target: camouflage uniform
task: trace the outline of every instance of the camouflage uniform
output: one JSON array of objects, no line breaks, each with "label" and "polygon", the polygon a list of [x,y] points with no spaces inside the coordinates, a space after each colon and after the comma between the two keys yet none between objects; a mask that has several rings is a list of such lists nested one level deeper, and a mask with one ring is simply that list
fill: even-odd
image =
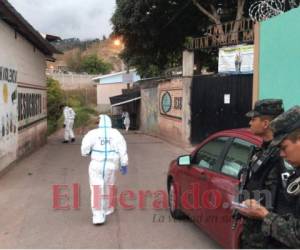
[{"label": "camouflage uniform", "polygon": [[[255,163],[261,159],[263,154],[268,152],[270,149],[270,145],[271,141],[265,141],[259,149],[254,154],[251,161],[248,175],[248,179],[246,183],[245,188],[251,196],[246,198],[256,199],[261,198],[260,203],[267,207],[271,212],[274,208],[274,204],[277,197],[279,188],[281,184],[281,173],[285,170],[283,159],[279,156],[279,151],[271,158],[262,165],[255,171],[254,167]],[[268,248],[270,238],[262,234],[262,221],[248,218],[244,218],[244,223],[240,247],[243,248]],[[254,109],[245,115],[251,118],[264,115],[271,116],[279,116],[283,111],[282,100],[274,100],[269,99],[256,102]],[[264,191],[270,192],[271,196],[271,201],[267,204],[265,203],[268,198],[264,197]],[[261,197],[255,197],[255,193],[259,192]]]},{"label": "camouflage uniform", "polygon": [[[272,238],[272,248],[300,248],[300,194],[288,194],[286,188],[283,193],[282,199],[278,199],[276,205],[279,207],[285,207],[285,209],[271,212],[262,220],[262,231],[264,236]],[[274,139],[271,145],[275,146],[279,145],[288,135],[295,130],[300,128],[300,106],[296,106],[285,113],[281,115],[270,124],[274,132]],[[290,184],[300,177],[300,166],[296,166],[298,167],[288,181],[288,189]]]}]

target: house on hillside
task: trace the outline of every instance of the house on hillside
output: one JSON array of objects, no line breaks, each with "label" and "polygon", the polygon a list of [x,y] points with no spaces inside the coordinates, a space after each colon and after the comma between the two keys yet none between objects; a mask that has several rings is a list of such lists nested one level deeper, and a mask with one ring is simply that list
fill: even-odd
[{"label": "house on hillside", "polygon": [[130,72],[124,71],[115,73],[101,76],[92,79],[97,83],[97,105],[100,112],[106,112],[111,111],[111,106],[110,97],[121,95],[123,94],[122,90],[131,88],[133,84],[133,83],[141,79],[139,75],[137,73],[135,69],[133,69],[129,71]]},{"label": "house on hillside", "polygon": [[46,142],[47,134],[47,96],[46,77],[45,73],[46,67],[46,61],[53,60],[53,53],[60,53],[31,26],[17,11],[7,0],[0,0],[0,66],[0,172],[2,171],[13,162],[32,151]]}]

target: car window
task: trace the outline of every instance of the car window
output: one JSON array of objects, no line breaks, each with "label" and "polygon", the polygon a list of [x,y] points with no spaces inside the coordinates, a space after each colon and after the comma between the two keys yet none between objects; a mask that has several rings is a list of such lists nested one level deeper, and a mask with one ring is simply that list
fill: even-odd
[{"label": "car window", "polygon": [[194,160],[194,164],[198,165],[200,167],[212,169],[215,169],[217,161],[224,148],[225,144],[228,139],[228,137],[219,137],[207,143],[199,149],[199,150],[196,155]]},{"label": "car window", "polygon": [[223,173],[234,177],[238,177],[238,174],[241,168],[247,165],[249,160],[252,149],[255,145],[244,140],[237,138],[235,138],[231,145],[227,154],[224,160],[223,167],[222,165],[221,172]]}]

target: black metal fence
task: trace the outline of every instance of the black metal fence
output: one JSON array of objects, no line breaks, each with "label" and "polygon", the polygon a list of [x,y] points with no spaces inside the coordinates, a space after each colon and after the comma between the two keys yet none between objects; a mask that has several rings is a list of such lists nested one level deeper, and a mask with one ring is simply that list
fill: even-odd
[{"label": "black metal fence", "polygon": [[252,83],[253,77],[252,73],[245,75],[230,75],[198,76],[194,76],[192,84],[191,107],[192,114],[191,129],[191,143],[197,143],[212,133],[220,130],[238,128],[243,127],[247,127],[249,122],[245,115],[252,107],[252,99],[253,85]]}]

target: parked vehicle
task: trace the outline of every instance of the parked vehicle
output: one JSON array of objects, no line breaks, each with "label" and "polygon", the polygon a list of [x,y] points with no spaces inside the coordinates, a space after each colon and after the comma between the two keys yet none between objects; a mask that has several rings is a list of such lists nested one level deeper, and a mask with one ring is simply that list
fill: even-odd
[{"label": "parked vehicle", "polygon": [[239,177],[241,169],[248,165],[252,151],[255,146],[259,146],[262,142],[260,138],[254,135],[248,129],[237,129],[219,132],[210,136],[205,140],[189,155],[181,156],[171,162],[168,173],[167,182],[170,212],[173,218],[178,219],[188,216],[191,219],[203,230],[207,233],[224,248],[239,248],[240,235],[242,230],[242,223],[239,221],[236,228],[232,229],[233,220],[232,217],[232,202],[238,191]]}]

